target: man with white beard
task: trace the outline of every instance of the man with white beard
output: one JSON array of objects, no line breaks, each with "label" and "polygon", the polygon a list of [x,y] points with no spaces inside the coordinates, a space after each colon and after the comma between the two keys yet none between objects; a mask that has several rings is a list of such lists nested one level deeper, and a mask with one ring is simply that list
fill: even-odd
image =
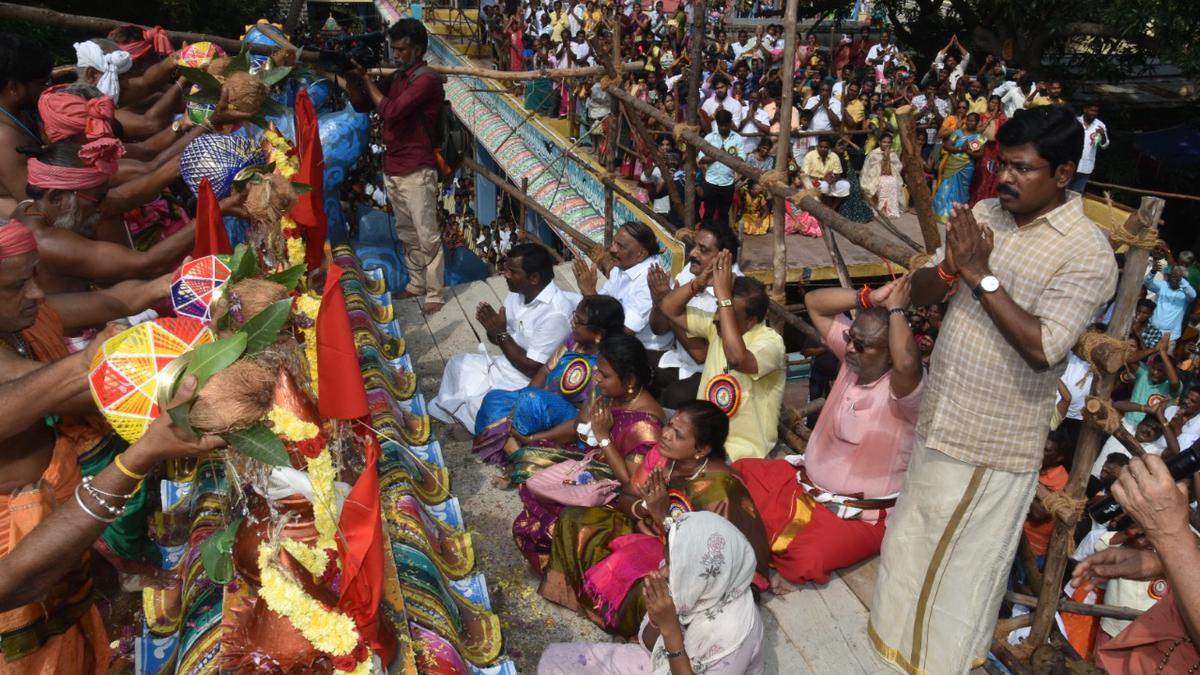
[{"label": "man with white beard", "polygon": [[26,195],[30,198],[19,203],[11,217],[29,227],[35,235],[39,252],[37,281],[46,294],[87,291],[97,284],[136,279],[151,279],[174,270],[193,246],[194,226],[188,225],[143,253],[122,245],[93,239],[95,223],[99,220],[109,180],[116,169],[119,143],[111,138],[82,145],[64,140],[41,148],[28,161]]}]

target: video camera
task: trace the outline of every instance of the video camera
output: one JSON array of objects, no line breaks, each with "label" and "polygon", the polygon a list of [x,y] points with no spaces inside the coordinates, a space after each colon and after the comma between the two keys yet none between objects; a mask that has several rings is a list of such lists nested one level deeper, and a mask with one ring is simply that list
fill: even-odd
[{"label": "video camera", "polygon": [[373,32],[333,38],[328,42],[336,48],[320,50],[318,68],[324,71],[336,74],[344,74],[355,69],[355,62],[367,69],[376,67],[388,59],[386,32],[382,31]]}]

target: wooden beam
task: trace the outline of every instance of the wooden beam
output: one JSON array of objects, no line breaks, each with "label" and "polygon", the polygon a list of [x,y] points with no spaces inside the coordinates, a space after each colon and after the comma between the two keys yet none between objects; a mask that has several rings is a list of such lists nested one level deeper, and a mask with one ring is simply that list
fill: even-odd
[{"label": "wooden beam", "polygon": [[[823,226],[832,228],[852,242],[881,257],[906,267],[915,251],[905,245],[882,236],[877,227],[869,223],[854,223],[823,204],[815,197],[807,195],[799,198],[799,206],[819,220]],[[678,127],[667,114],[629,94],[620,87],[611,85],[605,88],[614,97],[622,100],[639,113],[655,119],[665,126],[674,129],[678,129],[681,140],[698,149],[714,160],[723,163],[737,173],[756,181],[760,179],[764,172],[741,159],[733,156],[704,141],[702,136],[688,129]],[[763,185],[771,194],[790,199],[802,192],[789,186],[778,184]]]},{"label": "wooden beam", "polygon": [[676,230],[675,226],[664,218],[661,214],[655,212],[651,206],[638,198],[623,188],[616,180],[605,177],[601,177],[600,182],[612,191],[615,195],[623,198],[662,228],[667,232],[672,233]]},{"label": "wooden beam", "polygon": [[932,207],[932,196],[926,180],[920,150],[921,146],[917,140],[917,132],[911,105],[906,105],[896,110],[896,117],[901,137],[902,178],[907,188],[920,225],[925,247],[925,252],[932,255],[940,245],[940,234]]},{"label": "wooden beam", "polygon": [[[775,150],[775,168],[786,172],[791,152],[791,123],[793,116],[798,114],[793,108],[794,90],[794,73],[796,41],[796,19],[798,7],[798,0],[787,0],[784,21],[785,44],[783,54],[781,99],[778,103],[779,132]],[[773,234],[774,244],[773,262],[774,270],[772,288],[773,299],[783,303],[786,299],[785,291],[787,270],[785,229],[786,211],[786,199],[776,194],[773,199],[773,211],[772,218],[774,230]]]},{"label": "wooden beam", "polygon": [[[1028,643],[1037,646],[1045,644],[1055,623],[1054,615],[1059,606],[1062,594],[1063,578],[1074,534],[1074,526],[1056,519],[1043,573],[1043,582]],[[1110,337],[1125,339],[1132,323],[1136,302],[1141,296],[1143,277],[1149,258],[1149,250],[1132,247],[1125,255],[1125,262],[1119,282],[1114,310],[1106,332]],[[1069,479],[1063,492],[1075,500],[1083,498],[1092,465],[1104,440],[1104,434],[1091,425],[1085,425],[1077,443]],[[1165,203],[1160,197],[1144,197],[1136,219],[1125,226],[1136,236],[1142,227],[1152,228],[1158,225]],[[1116,375],[1107,374],[1094,380],[1092,395],[1110,399]]]},{"label": "wooden beam", "polygon": [[597,244],[592,240],[570,226],[561,218],[553,213],[513,185],[504,177],[491,171],[470,157],[463,157],[462,162],[465,167],[487,179],[520,203],[532,210],[544,219],[553,227],[572,240],[579,247],[586,252]]},{"label": "wooden beam", "polygon": [[836,233],[831,229],[825,228],[822,233],[822,238],[829,253],[841,286],[844,288],[852,288],[853,286],[847,267],[841,254],[836,242]]},{"label": "wooden beam", "polygon": [[768,307],[768,317],[773,316],[788,325],[797,329],[808,338],[814,341],[818,344],[823,344],[823,339],[813,326],[794,314],[785,306],[775,301],[771,300]]},{"label": "wooden beam", "polygon": [[[1109,618],[1131,621],[1141,616],[1144,611],[1120,606],[1097,604],[1081,603],[1070,601],[1063,601],[1059,603],[1059,611],[1089,616]],[[1030,595],[1009,591],[1005,595],[1005,599],[1011,602],[1024,605],[1032,608],[1037,606],[1039,598]]]},{"label": "wooden beam", "polygon": [[[694,2],[691,5],[693,12],[690,32],[689,51],[689,61],[687,78],[688,88],[686,101],[687,105],[687,124],[697,128],[699,123],[700,87],[702,55],[705,38],[705,14],[707,10],[707,4]],[[686,150],[684,161],[685,184],[683,225],[689,231],[694,230],[696,223],[696,185],[695,180],[697,168],[696,148],[689,144]],[[674,120],[667,121],[663,127],[673,128]]]}]

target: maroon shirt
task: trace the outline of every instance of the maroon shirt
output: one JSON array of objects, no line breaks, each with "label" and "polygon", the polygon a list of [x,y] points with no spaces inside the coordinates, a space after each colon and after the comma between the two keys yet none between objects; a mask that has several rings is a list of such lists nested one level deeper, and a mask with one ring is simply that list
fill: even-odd
[{"label": "maroon shirt", "polygon": [[413,72],[427,64],[423,61],[419,61],[403,72],[397,72],[385,78],[379,85],[384,97],[376,108],[383,119],[383,140],[386,148],[384,174],[401,177],[426,168],[437,170],[437,166],[431,136],[435,131],[444,96],[443,79],[441,75],[428,70],[414,78],[410,77]]}]

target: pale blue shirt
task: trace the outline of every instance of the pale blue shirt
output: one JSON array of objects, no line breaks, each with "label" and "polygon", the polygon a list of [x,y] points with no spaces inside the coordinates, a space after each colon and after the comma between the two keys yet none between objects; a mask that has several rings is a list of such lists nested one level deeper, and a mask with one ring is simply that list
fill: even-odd
[{"label": "pale blue shirt", "polygon": [[1146,277],[1144,284],[1146,288],[1156,293],[1156,308],[1150,319],[1150,324],[1164,332],[1170,332],[1172,341],[1177,340],[1180,335],[1184,315],[1188,306],[1196,297],[1196,292],[1186,278],[1182,278],[1178,289],[1172,289],[1168,281],[1156,279],[1152,273]]},{"label": "pale blue shirt", "polygon": [[[728,153],[740,159],[745,159],[744,139],[740,134],[731,130],[728,136],[723,138],[718,131],[711,132],[703,139],[709,144],[722,149]],[[734,171],[726,165],[714,160],[706,169],[704,179],[708,184],[716,186],[732,186],[736,177]],[[706,155],[700,152],[699,159],[703,159]]]}]

